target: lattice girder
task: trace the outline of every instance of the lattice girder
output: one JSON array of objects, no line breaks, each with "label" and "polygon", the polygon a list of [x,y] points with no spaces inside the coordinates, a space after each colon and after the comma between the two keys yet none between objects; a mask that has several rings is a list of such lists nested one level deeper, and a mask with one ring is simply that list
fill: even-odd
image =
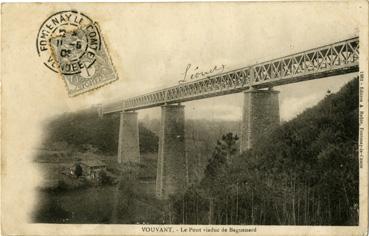
[{"label": "lattice girder", "polygon": [[251,87],[260,88],[264,88],[296,82],[355,72],[358,71],[359,57],[359,37],[349,39],[284,57],[235,70],[214,75],[198,80],[181,84],[165,89],[112,103],[102,106],[102,113],[109,113],[142,109],[151,107],[160,106],[165,104],[176,103],[240,92],[248,89]]}]

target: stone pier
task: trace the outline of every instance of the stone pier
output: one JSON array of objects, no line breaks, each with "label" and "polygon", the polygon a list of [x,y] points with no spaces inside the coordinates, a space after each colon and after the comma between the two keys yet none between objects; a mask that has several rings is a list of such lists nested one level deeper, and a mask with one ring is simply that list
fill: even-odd
[{"label": "stone pier", "polygon": [[244,99],[242,120],[241,129],[241,136],[240,151],[243,152],[253,147],[253,146],[257,141],[258,139],[262,138],[265,131],[271,128],[276,126],[280,124],[279,105],[279,92],[272,89],[266,90],[262,90],[250,89],[244,93]]},{"label": "stone pier", "polygon": [[140,162],[139,139],[138,120],[137,116],[137,112],[121,112],[120,118],[120,122],[118,152],[118,163],[127,162]]},{"label": "stone pier", "polygon": [[184,105],[165,105],[161,107],[161,123],[160,132],[157,170],[156,189],[156,196],[160,199],[167,199],[169,195],[184,191],[187,183],[186,177],[185,134],[185,124]]}]

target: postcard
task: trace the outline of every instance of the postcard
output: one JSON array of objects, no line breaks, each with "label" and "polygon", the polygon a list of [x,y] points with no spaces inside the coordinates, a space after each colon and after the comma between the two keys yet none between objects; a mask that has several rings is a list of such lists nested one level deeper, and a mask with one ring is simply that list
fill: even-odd
[{"label": "postcard", "polygon": [[343,235],[368,235],[368,1],[246,1],[240,2],[91,3],[2,3],[1,20],[1,226],[3,235]]}]

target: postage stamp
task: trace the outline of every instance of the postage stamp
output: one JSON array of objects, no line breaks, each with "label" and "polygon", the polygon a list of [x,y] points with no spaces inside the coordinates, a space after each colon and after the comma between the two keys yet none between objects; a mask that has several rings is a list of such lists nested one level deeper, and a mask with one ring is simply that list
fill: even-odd
[{"label": "postage stamp", "polygon": [[49,17],[42,25],[39,30],[37,37],[37,49],[38,55],[42,58],[44,65],[53,71],[60,74],[65,81],[66,87],[70,96],[74,96],[91,90],[112,82],[119,79],[115,71],[102,37],[98,24],[82,13],[77,11],[72,10],[70,11],[61,11]]}]

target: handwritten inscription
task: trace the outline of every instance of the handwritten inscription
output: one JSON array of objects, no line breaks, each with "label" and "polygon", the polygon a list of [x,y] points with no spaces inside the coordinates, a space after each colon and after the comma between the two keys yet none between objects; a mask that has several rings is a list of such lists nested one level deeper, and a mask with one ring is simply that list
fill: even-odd
[{"label": "handwritten inscription", "polygon": [[187,82],[193,80],[201,79],[218,73],[222,73],[224,71],[225,67],[225,65],[216,65],[207,70],[202,70],[198,67],[200,66],[195,66],[189,63],[186,67],[185,69],[184,76],[182,80],[179,80],[179,83],[182,83]]}]

